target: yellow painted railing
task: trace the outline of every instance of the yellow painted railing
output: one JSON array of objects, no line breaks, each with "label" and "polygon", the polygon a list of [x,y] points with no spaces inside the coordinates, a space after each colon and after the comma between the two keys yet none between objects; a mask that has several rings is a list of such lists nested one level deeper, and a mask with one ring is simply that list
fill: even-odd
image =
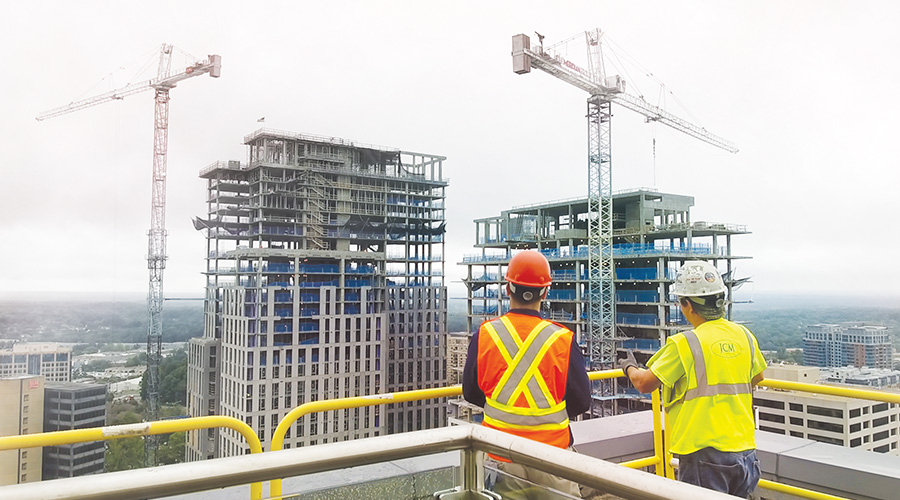
[{"label": "yellow painted railing", "polygon": [[[830,386],[773,379],[764,379],[758,386],[775,389],[796,391],[845,397],[849,398],[871,400],[896,404],[900,404],[900,394],[835,386]],[[790,494],[814,500],[847,500],[840,497],[771,481],[764,479],[760,479],[758,487],[765,489]]]},{"label": "yellow painted railing", "polygon": [[[457,385],[448,387],[410,391],[369,396],[317,401],[301,405],[295,408],[282,419],[275,431],[270,447],[272,451],[282,449],[287,429],[300,418],[306,414],[323,411],[329,411],[443,397],[455,397],[461,395],[461,386]],[[653,418],[653,428],[654,456],[624,462],[619,464],[631,468],[655,467],[656,474],[674,480],[673,455],[669,452],[665,436],[672,435],[668,421],[662,422],[662,415],[659,391],[654,391],[651,395]],[[765,379],[758,385],[771,388],[832,395],[900,404],[900,394],[891,394],[878,391],[828,386],[771,379]],[[848,500],[841,497],[761,479],[758,486],[764,489],[786,493],[813,500]],[[588,372],[588,376],[591,381],[616,378],[624,376],[621,369]],[[282,496],[282,483],[279,478],[270,482],[270,494],[274,499]],[[665,425],[665,432],[661,431]]]},{"label": "yellow painted railing", "polygon": [[758,488],[784,493],[814,500],[849,500],[849,499],[828,494],[792,486],[763,479],[759,479]]},{"label": "yellow painted railing", "polygon": [[[651,396],[654,426],[653,427],[654,456],[623,462],[619,465],[636,469],[651,466],[655,466],[655,471],[658,476],[666,476],[665,457],[665,447],[663,444],[663,434],[661,428],[661,407],[659,391],[652,391]],[[625,375],[621,369],[612,370],[589,372],[588,376],[591,381],[622,377]]]},{"label": "yellow painted railing", "polygon": [[[217,416],[197,417],[94,428],[0,437],[0,451],[15,449],[62,445],[102,440],[154,435],[218,427],[230,428],[239,432],[248,442],[251,453],[259,453],[263,451],[256,433],[244,422],[233,417]],[[282,450],[287,431],[299,418],[311,413],[407,402],[420,400],[461,396],[462,390],[460,384],[452,386],[359,397],[355,397],[309,402],[294,408],[280,421],[273,434],[270,451]],[[625,467],[638,468],[654,466],[657,474],[674,480],[674,469],[665,436],[670,434],[668,420],[663,423],[659,391],[654,391],[651,396],[653,410],[653,433],[654,455],[621,463]],[[831,395],[900,404],[900,395],[878,391],[821,385],[770,379],[760,382],[761,387]],[[794,495],[814,500],[847,500],[840,497],[761,479],[759,483],[760,488]],[[622,377],[624,372],[617,370],[588,372],[589,379],[594,381]],[[277,498],[282,495],[282,486],[280,478],[270,482],[270,497]],[[262,483],[251,483],[251,500],[262,500]]]},{"label": "yellow painted railing", "polygon": [[[303,404],[294,408],[280,421],[274,432],[270,446],[271,451],[282,450],[286,433],[290,426],[301,417],[309,413],[338,410],[421,400],[436,398],[455,397],[462,394],[461,384],[452,386],[392,393],[358,397],[354,397],[315,401]],[[277,498],[282,495],[282,482],[280,478],[270,481],[270,497]]]},{"label": "yellow painted railing", "polygon": [[[271,451],[282,450],[287,430],[301,417],[310,413],[325,411],[330,411],[427,399],[449,397],[457,397],[463,393],[460,384],[447,387],[417,390],[369,396],[343,398],[317,401],[303,404],[295,408],[280,421],[274,432],[270,446]],[[652,465],[657,465],[656,470],[658,475],[665,475],[664,468],[658,466],[663,460],[662,451],[657,451],[654,456],[621,464],[633,468],[640,468]],[[598,380],[615,378],[624,376],[621,369],[591,372],[588,375],[590,380]],[[275,479],[270,482],[270,497],[277,498],[282,495],[282,479]],[[658,424],[660,409],[660,402],[657,390],[653,395],[654,423]],[[663,440],[660,425],[654,425],[654,443],[662,444]],[[664,450],[663,446],[656,446],[654,450]]]},{"label": "yellow painted railing", "polygon": [[[246,423],[233,417],[221,416],[205,416],[199,417],[166,420],[93,428],[58,431],[42,433],[0,437],[0,451],[15,449],[65,445],[86,442],[164,434],[218,427],[230,428],[239,432],[248,442],[251,453],[259,453],[263,451],[258,436]],[[251,483],[251,500],[262,500],[262,482]]]},{"label": "yellow painted railing", "polygon": [[896,404],[900,404],[900,394],[869,390],[834,386],[820,385],[807,383],[787,381],[775,379],[765,379],[759,383],[759,386],[769,388],[831,395],[857,399],[863,399],[891,403]]}]

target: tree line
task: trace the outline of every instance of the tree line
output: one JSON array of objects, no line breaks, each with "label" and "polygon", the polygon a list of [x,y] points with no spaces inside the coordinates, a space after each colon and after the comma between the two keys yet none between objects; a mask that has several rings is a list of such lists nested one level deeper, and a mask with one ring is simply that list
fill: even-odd
[{"label": "tree line", "polygon": [[[129,343],[146,342],[148,327],[147,302],[132,301],[128,302],[28,301],[2,301],[0,305],[0,339],[39,342]],[[163,342],[180,342],[202,336],[203,322],[203,310],[202,301],[166,302],[162,317]]]},{"label": "tree line", "polygon": [[[160,388],[159,386],[160,418],[180,417],[186,415],[186,393],[187,355],[185,350],[180,349],[162,359],[159,368]],[[142,437],[107,440],[106,467],[107,472],[140,468],[145,465],[145,445]],[[109,403],[107,409],[107,425],[138,423],[146,420],[147,379],[150,373],[145,372],[140,383],[141,399]],[[186,433],[179,432],[158,436],[157,465],[164,465],[184,462]],[[147,354],[143,354],[144,362]]]}]

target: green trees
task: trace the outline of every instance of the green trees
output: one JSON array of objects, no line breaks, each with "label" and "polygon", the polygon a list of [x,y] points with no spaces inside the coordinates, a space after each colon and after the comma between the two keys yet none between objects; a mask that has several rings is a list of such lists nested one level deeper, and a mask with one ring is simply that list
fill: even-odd
[{"label": "green trees", "polygon": [[[143,437],[133,437],[108,440],[106,446],[106,471],[110,472],[140,468],[145,466],[145,446]],[[183,462],[186,438],[185,431],[157,436],[158,441],[157,460],[159,465],[165,465]],[[143,422],[142,414],[144,410],[144,406],[134,402],[113,404],[108,413],[108,424],[115,425]],[[182,416],[185,412],[185,407],[178,405],[170,405],[161,408],[161,418]]]},{"label": "green trees", "polygon": [[[177,418],[185,415],[187,362],[187,353],[182,349],[163,358],[159,368],[160,386],[160,418]],[[111,440],[107,442],[106,468],[107,472],[139,468],[145,466],[145,450],[143,438],[138,437]],[[158,436],[157,460],[159,465],[179,463],[184,460],[186,433],[180,432]],[[115,425],[141,422],[145,420],[146,405],[131,401],[119,403],[114,403],[108,408],[107,419],[108,424]],[[142,399],[146,398],[146,382],[149,375],[146,371],[141,381],[141,391]]]},{"label": "green trees", "polygon": [[112,364],[110,361],[103,359],[98,359],[84,363],[81,367],[81,372],[101,372],[112,366]]},{"label": "green trees", "polygon": [[159,465],[165,465],[179,463],[183,462],[185,457],[186,432],[178,432],[163,436],[158,448],[157,455]]},{"label": "green trees", "polygon": [[162,363],[167,366],[160,370],[160,402],[164,404],[173,404],[186,405],[186,389],[187,367],[187,359],[184,351],[180,351],[181,354],[180,359],[165,358],[167,362]]},{"label": "green trees", "polygon": [[125,362],[124,366],[128,367],[137,366],[146,366],[148,358],[147,352],[142,352],[137,355],[130,358]]},{"label": "green trees", "polygon": [[[186,405],[187,355],[185,350],[181,349],[162,359],[159,369],[159,398],[160,404],[173,404]],[[147,398],[147,377],[149,377],[149,372],[144,372],[141,382],[141,394],[142,398]]]},{"label": "green trees", "polygon": [[[42,342],[127,343],[145,344],[147,336],[147,305],[145,301],[107,302],[94,302],[55,300],[42,301],[0,301],[0,338]],[[165,342],[180,342],[203,335],[203,310],[202,301],[177,301],[166,304],[164,316]]]},{"label": "green trees", "polygon": [[[106,449],[105,466],[107,472],[135,469],[144,466],[145,449],[142,437],[134,437],[130,438],[112,439],[106,442]],[[142,422],[141,412],[142,408],[138,403],[129,402],[127,403],[114,404],[107,410],[107,422],[111,425],[131,424]]]},{"label": "green trees", "polygon": [[107,446],[105,462],[106,472],[110,472],[140,468],[144,466],[145,449],[143,439],[139,437],[134,437],[130,438],[125,438],[109,440]]}]

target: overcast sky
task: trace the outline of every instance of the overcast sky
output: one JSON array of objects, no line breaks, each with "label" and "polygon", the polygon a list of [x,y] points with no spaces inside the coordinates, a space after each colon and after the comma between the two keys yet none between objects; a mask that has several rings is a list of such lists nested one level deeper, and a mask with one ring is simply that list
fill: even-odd
[{"label": "overcast sky", "polygon": [[898,171],[900,3],[891,1],[568,1],[562,2],[392,1],[316,2],[81,1],[14,2],[5,6],[0,32],[3,91],[0,95],[0,132],[5,146],[0,185],[0,292],[53,290],[60,291],[146,292],[153,121],[152,91],[41,122],[34,120],[37,113],[125,85],[140,61],[152,59],[163,41],[199,58],[215,52],[223,57],[222,78],[192,78],[171,91],[168,172],[168,264],[165,276],[166,295],[200,294],[204,285],[204,235],[192,228],[190,217],[205,214],[205,185],[197,173],[215,160],[247,160],[243,137],[262,126],[446,156],[448,232],[446,258],[451,291],[463,273],[462,256],[476,252],[473,220],[519,205],[587,195],[586,93],[539,71],[517,76],[511,70],[511,35],[539,31],[548,45],[599,26],[606,34],[611,55],[640,64],[622,69],[630,91],[739,145],[740,153],[730,154],[617,107],[613,124],[613,190],[646,187],[695,197],[693,219],[746,225],[752,234],[733,238],[735,252],[753,259],[737,262],[737,275],[754,281],[741,290],[745,299],[768,292],[900,296]]}]

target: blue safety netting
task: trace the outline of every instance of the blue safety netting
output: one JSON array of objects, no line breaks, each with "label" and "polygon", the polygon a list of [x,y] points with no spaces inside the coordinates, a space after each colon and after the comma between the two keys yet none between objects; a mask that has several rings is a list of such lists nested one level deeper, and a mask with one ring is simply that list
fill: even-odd
[{"label": "blue safety netting", "polygon": [[616,290],[616,300],[619,302],[658,302],[659,296],[659,292],[652,290],[640,290],[624,291]]}]

